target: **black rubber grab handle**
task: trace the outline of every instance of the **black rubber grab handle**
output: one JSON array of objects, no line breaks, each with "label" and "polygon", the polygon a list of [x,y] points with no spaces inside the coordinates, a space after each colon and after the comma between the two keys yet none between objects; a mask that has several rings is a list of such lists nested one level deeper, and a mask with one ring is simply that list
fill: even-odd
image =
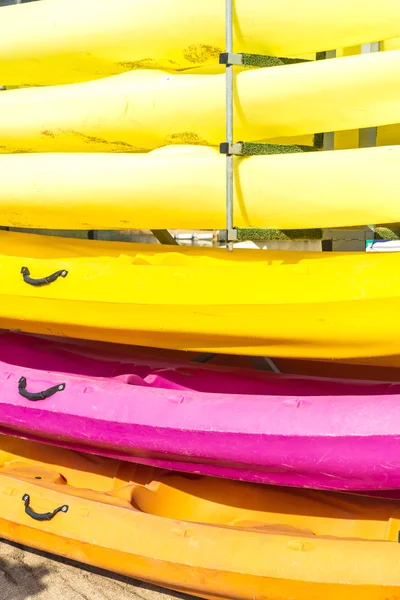
[{"label": "black rubber grab handle", "polygon": [[56,272],[44,278],[38,279],[31,278],[29,269],[26,267],[22,267],[21,270],[24,282],[30,285],[38,287],[50,284],[57,280],[60,276],[64,278],[68,275],[68,271],[62,270]]},{"label": "black rubber grab handle", "polygon": [[58,392],[64,391],[66,387],[66,383],[59,384],[41,392],[36,393],[32,393],[26,390],[27,382],[26,378],[22,376],[18,383],[18,391],[21,396],[31,401],[36,401],[43,400],[52,396]]},{"label": "black rubber grab handle", "polygon": [[64,505],[55,509],[53,512],[43,513],[41,514],[36,512],[29,506],[30,502],[30,497],[27,493],[22,497],[25,507],[25,512],[28,516],[37,521],[49,521],[53,519],[57,514],[61,512],[65,513],[68,512],[69,507],[68,505]]}]

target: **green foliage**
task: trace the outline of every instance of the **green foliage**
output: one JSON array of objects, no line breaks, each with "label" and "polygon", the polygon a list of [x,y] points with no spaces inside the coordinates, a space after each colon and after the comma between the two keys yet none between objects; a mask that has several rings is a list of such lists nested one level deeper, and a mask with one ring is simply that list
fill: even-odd
[{"label": "green foliage", "polygon": [[238,241],[284,241],[307,240],[318,240],[322,239],[322,229],[308,229],[300,230],[302,229],[290,230],[267,229],[255,228],[251,229],[243,228],[238,228]]}]

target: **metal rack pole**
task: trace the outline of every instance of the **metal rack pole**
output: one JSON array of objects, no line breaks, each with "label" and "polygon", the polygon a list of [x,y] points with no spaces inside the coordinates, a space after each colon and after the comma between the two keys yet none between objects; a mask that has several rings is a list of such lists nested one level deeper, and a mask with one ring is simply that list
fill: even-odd
[{"label": "metal rack pole", "polygon": [[[230,235],[233,229],[233,155],[228,152],[226,156],[226,219],[227,241],[227,250],[233,251],[233,244],[230,239]],[[233,66],[228,62],[226,69],[226,141],[230,146],[233,142]],[[233,8],[232,4],[233,0],[226,0],[226,52],[229,56],[233,51]]]},{"label": "metal rack pole", "polygon": [[[325,132],[324,134],[323,149],[324,150],[334,150],[334,132]],[[336,56],[336,50],[330,50],[332,51],[327,51],[325,54],[325,59],[329,59],[337,57]]]},{"label": "metal rack pole", "polygon": [[[364,128],[359,130],[359,147],[362,148],[372,147],[376,146],[377,138],[377,127],[370,127],[368,128]],[[361,49],[361,54],[364,54],[378,52],[380,51],[380,42],[376,42],[372,43],[362,44]]]},{"label": "metal rack pole", "polygon": [[[359,129],[359,147],[362,148],[375,147],[377,144],[377,134],[378,130],[377,127],[370,127],[370,128]],[[380,52],[381,48],[381,42],[375,42],[373,43],[363,44],[361,47],[361,54],[371,53],[376,52]],[[365,231],[371,231],[370,237],[374,238],[375,234],[375,225],[368,225],[365,229]]]}]

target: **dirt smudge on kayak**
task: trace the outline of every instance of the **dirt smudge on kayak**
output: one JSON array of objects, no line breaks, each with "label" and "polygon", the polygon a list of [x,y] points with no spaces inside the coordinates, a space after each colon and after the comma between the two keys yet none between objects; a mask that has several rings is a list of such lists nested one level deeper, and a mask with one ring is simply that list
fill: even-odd
[{"label": "dirt smudge on kayak", "polygon": [[146,58],[138,60],[132,61],[127,61],[119,62],[118,66],[122,67],[127,70],[148,69],[168,69],[168,67],[175,70],[176,67],[180,67],[178,63],[172,60],[164,59],[160,60],[152,58]]},{"label": "dirt smudge on kayak", "polygon": [[106,146],[105,151],[114,152],[124,152],[139,153],[148,152],[148,149],[134,146],[126,141],[118,140],[108,140],[96,136],[92,136],[88,135],[72,130],[62,132],[68,135],[72,135],[79,138],[86,144],[98,144]]},{"label": "dirt smudge on kayak", "polygon": [[44,130],[40,132],[41,135],[47,137],[55,138],[56,136],[57,135],[53,132],[49,130]]},{"label": "dirt smudge on kayak", "polygon": [[179,144],[194,145],[198,145],[209,146],[209,142],[201,138],[194,132],[184,131],[185,132],[174,133],[167,137],[168,144]]},{"label": "dirt smudge on kayak", "polygon": [[194,64],[202,64],[209,61],[217,59],[223,51],[222,49],[214,46],[201,44],[192,45],[187,48],[183,51],[183,55],[186,60]]}]

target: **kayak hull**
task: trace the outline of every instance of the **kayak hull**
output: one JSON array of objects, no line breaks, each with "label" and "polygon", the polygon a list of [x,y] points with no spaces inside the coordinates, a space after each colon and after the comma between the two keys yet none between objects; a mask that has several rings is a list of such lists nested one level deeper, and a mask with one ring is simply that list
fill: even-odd
[{"label": "kayak hull", "polygon": [[[143,246],[132,244],[87,241],[1,232],[0,278],[8,284],[2,287],[0,309],[0,327],[32,333],[185,351],[308,359],[367,361],[395,361],[400,353],[400,325],[397,319],[400,295],[399,254],[352,254],[309,252],[239,250],[229,253],[222,249],[184,249],[179,247]],[[60,271],[69,273],[44,286],[33,286],[26,282],[21,272],[24,267],[29,270],[31,278],[43,278]],[[240,281],[233,295],[215,294],[214,290],[229,287],[233,281]]]},{"label": "kayak hull", "polygon": [[[189,479],[172,473],[164,473],[98,458],[95,462],[83,455],[55,449],[48,455],[45,447],[0,436],[0,512],[0,533],[2,537],[126,575],[199,596],[249,600],[256,595],[295,600],[305,600],[312,595],[333,600],[339,594],[347,600],[360,597],[370,600],[382,600],[399,592],[400,580],[397,568],[398,556],[399,502],[307,491],[296,491],[202,478]],[[61,506],[65,508],[46,521],[38,521],[32,516],[54,511]],[[108,528],[100,527],[107,520]]]},{"label": "kayak hull", "polygon": [[[265,450],[265,436],[215,435],[214,444],[209,435],[195,433],[182,435],[180,430],[169,429],[166,441],[161,434],[155,439],[154,428],[123,427],[119,424],[108,424],[110,442],[105,442],[104,430],[93,426],[93,421],[86,422],[79,418],[64,419],[63,424],[45,423],[45,432],[33,433],[28,426],[21,430],[21,423],[28,419],[23,411],[15,411],[9,421],[18,420],[18,425],[0,426],[0,434],[11,435],[28,440],[68,449],[159,468],[253,483],[323,490],[362,493],[374,492],[378,495],[393,497],[392,491],[400,488],[400,475],[397,468],[385,479],[385,470],[392,460],[398,465],[400,456],[398,439],[372,438],[354,437],[351,442],[333,441],[321,441],[319,437],[300,437],[290,446],[286,440],[269,436],[268,443],[275,446],[275,456]],[[90,442],[71,441],[71,436],[66,440],[65,427],[82,427],[85,434],[90,429]],[[325,473],[318,472],[317,466],[324,456],[332,453],[344,454],[345,458],[340,466],[335,459],[324,462]],[[225,458],[220,448],[226,444],[241,444],[240,452]],[[307,465],[300,464],[299,454],[293,446],[302,445]],[[287,464],[280,468],[279,461],[283,454],[288,457]],[[360,452],[353,453],[351,461],[347,457],[354,447],[360,448]],[[257,461],[257,465],[247,464],[249,460]],[[370,475],[371,469],[377,469],[376,473]],[[210,452],[209,447],[214,445],[214,452]],[[348,474],[355,464],[354,472]],[[195,436],[197,444],[192,443]],[[122,438],[121,429],[126,437]]]},{"label": "kayak hull", "polygon": [[[46,0],[45,4],[35,3],[3,8],[0,25],[1,82],[7,86],[61,84],[93,79],[136,69],[165,69],[176,71],[198,67],[213,68],[218,62],[219,53],[225,50],[224,28],[225,16],[223,0],[203,0],[200,6],[183,0],[148,1],[138,0],[115,0],[112,6],[104,0],[89,0],[83,4],[77,0],[73,0],[66,4],[60,0]],[[238,0],[235,5],[233,39],[235,51],[277,56],[290,56],[391,38],[400,35],[400,10],[396,0],[383,0],[378,8],[371,0],[364,2],[358,0],[350,8],[346,0],[339,0],[333,5],[317,5],[315,0],[285,0],[276,5],[256,0]]]},{"label": "kayak hull", "polygon": [[[0,353],[0,431],[32,440],[128,461],[175,470],[268,484],[350,491],[393,489],[400,486],[400,453],[398,429],[400,418],[400,384],[372,382],[340,381],[215,368],[183,366],[168,367],[152,366],[150,362],[122,363],[83,357],[41,340],[3,335]],[[78,375],[74,370],[74,363],[80,364]]]},{"label": "kayak hull", "polygon": [[[72,85],[12,90],[0,94],[0,110],[3,117],[0,123],[1,153],[22,152],[142,152],[171,144],[196,144],[218,146],[225,135],[225,75],[176,75],[163,71],[144,71],[140,70],[97,81]],[[235,137],[240,140],[269,141],[282,137],[304,136],[323,131],[347,130],[400,122],[399,94],[400,86],[395,76],[400,66],[400,50],[389,52],[367,54],[325,61],[319,61],[246,71],[236,74],[234,111]]]},{"label": "kayak hull", "polygon": [[[171,145],[146,153],[32,153],[0,155],[0,171],[1,175],[0,204],[3,225],[12,227],[56,229],[199,229],[223,229],[225,225],[225,157],[212,147],[191,145]],[[400,210],[395,192],[400,160],[400,148],[395,146],[322,152],[288,153],[263,156],[236,157],[234,163],[234,224],[239,228],[256,228],[299,229],[354,226],[369,223],[392,223],[400,221]],[[377,205],[376,197],[382,198]]]},{"label": "kayak hull", "polygon": [[[135,305],[112,303],[92,303],[82,310],[82,302],[68,300],[58,301],[42,298],[25,299],[18,296],[4,296],[1,307],[0,327],[30,333],[162,348],[166,349],[241,355],[346,360],[356,358],[362,360],[376,357],[391,358],[400,354],[400,325],[397,319],[400,303],[398,299],[366,300],[362,303],[350,302],[319,304],[298,304],[295,311],[290,305],[253,306],[242,309],[227,305],[207,306],[206,311],[204,305],[184,306],[165,306],[161,312],[158,306]],[[243,322],[243,315],[246,310],[249,315],[248,321]],[[232,323],[238,324],[237,330],[232,331]],[[286,334],[282,333],[282,323],[285,323]],[[370,319],[370,330],[365,328]],[[28,306],[29,316],[25,313]],[[383,319],[387,326],[383,327]]]}]

